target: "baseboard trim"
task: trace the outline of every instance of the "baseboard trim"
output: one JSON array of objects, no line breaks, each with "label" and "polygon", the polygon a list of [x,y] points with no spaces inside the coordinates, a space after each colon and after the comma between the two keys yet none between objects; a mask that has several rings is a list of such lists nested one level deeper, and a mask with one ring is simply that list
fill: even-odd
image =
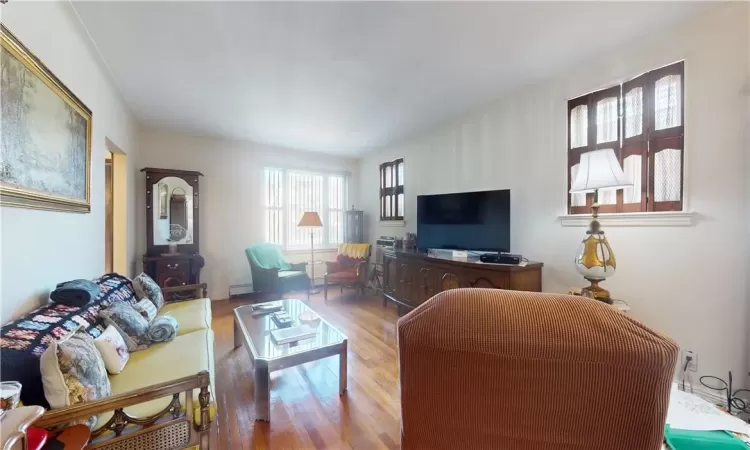
[{"label": "baseboard trim", "polygon": [[[715,405],[726,408],[727,404],[727,400],[725,396],[716,391],[711,390],[705,387],[698,382],[693,384],[692,393],[701,398]],[[682,389],[682,383],[678,379],[673,382],[677,383],[678,389]],[[686,383],[685,390],[690,393],[690,384]]]},{"label": "baseboard trim", "polygon": [[252,283],[248,283],[250,284],[232,285],[229,288],[229,296],[230,298],[243,295],[249,294],[254,292]]}]

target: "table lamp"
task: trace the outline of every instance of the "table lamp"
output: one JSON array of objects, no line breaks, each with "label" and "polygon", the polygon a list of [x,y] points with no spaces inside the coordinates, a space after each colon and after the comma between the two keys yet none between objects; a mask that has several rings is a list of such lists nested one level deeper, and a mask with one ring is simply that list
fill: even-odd
[{"label": "table lamp", "polygon": [[[323,227],[319,214],[314,211],[303,212],[303,215],[297,227],[305,227],[310,228],[311,244],[311,260],[310,264],[311,268],[311,283],[314,288],[314,269],[315,265],[314,254],[314,228],[318,228]],[[312,294],[320,292],[312,290]]]},{"label": "table lamp", "polygon": [[592,218],[589,229],[579,247],[575,260],[576,269],[586,280],[590,282],[590,286],[583,288],[582,294],[611,304],[610,292],[599,286],[600,282],[615,274],[616,268],[616,260],[610,245],[597,219],[599,207],[598,194],[600,190],[618,189],[632,186],[632,182],[628,180],[619,164],[613,149],[603,149],[581,154],[579,170],[569,193],[594,193],[594,201],[591,206]]}]

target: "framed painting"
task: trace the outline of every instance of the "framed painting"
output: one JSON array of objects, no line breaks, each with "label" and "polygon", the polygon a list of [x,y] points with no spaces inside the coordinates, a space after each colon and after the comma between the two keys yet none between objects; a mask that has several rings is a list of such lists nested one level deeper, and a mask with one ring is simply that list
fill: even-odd
[{"label": "framed painting", "polygon": [[0,102],[2,110],[2,122],[0,128],[0,204],[7,206],[86,213],[90,211],[90,182],[92,113],[47,67],[4,26],[0,24],[1,47],[0,52]]}]

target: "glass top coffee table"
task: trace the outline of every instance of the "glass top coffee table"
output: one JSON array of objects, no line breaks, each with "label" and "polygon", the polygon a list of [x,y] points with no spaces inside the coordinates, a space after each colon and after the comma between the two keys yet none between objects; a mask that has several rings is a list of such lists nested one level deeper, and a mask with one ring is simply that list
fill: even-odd
[{"label": "glass top coffee table", "polygon": [[339,395],[345,392],[347,384],[347,340],[346,336],[319,316],[319,324],[310,326],[316,330],[315,336],[292,343],[278,345],[271,336],[271,331],[280,329],[272,319],[272,314],[253,315],[253,306],[280,303],[283,309],[295,322],[293,326],[302,325],[298,317],[303,312],[315,312],[302,301],[297,299],[284,299],[260,304],[240,306],[234,310],[234,348],[245,346],[250,358],[254,374],[254,384],[256,420],[270,421],[270,373],[275,371],[331,356],[339,355]]}]

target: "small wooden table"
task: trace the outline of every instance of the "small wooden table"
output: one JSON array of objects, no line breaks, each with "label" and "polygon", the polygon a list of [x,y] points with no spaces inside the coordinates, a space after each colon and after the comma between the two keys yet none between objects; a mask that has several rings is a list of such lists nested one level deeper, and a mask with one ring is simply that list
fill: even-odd
[{"label": "small wooden table", "polygon": [[65,428],[58,433],[51,435],[42,450],[84,450],[91,437],[91,432],[87,425],[74,425]]},{"label": "small wooden table", "polygon": [[[253,316],[253,305],[245,305],[234,309],[234,348],[244,345],[250,357],[254,376],[255,408],[255,420],[270,421],[270,373],[279,370],[335,355],[339,355],[339,394],[343,395],[347,387],[347,337],[321,317],[315,337],[292,343],[277,345],[272,338],[270,332],[279,328],[268,314]],[[302,312],[313,311],[302,301],[295,298],[257,304],[262,305],[279,302],[290,317],[296,321],[295,326],[299,325],[298,317]]]},{"label": "small wooden table", "polygon": [[[622,300],[616,299],[611,299],[612,303],[610,306],[624,313],[628,313],[630,311],[630,307],[627,303]],[[581,296],[582,289],[575,287],[569,289],[568,294],[570,295]],[[588,298],[590,297],[585,297]]]}]

